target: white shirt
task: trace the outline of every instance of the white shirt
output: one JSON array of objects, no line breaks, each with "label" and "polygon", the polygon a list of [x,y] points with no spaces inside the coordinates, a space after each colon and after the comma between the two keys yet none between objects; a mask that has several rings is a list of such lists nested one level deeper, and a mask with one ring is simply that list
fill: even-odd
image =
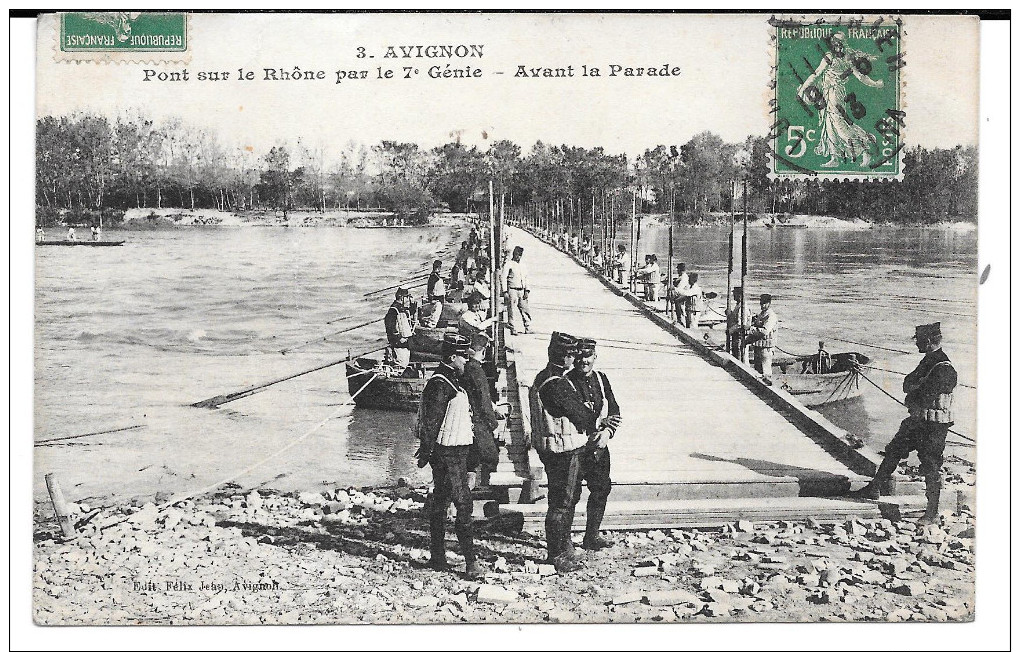
[{"label": "white shirt", "polygon": [[522,261],[515,261],[511,259],[504,264],[501,274],[502,289],[505,291],[509,289],[528,289],[528,284],[527,271]]}]

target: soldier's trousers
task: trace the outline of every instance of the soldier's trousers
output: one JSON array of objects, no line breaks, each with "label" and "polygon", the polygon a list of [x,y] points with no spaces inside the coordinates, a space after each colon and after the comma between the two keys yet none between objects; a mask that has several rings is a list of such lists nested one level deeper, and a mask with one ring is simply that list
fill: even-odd
[{"label": "soldier's trousers", "polygon": [[451,502],[456,506],[455,528],[462,554],[469,560],[474,560],[472,517],[473,503],[468,482],[468,456],[471,446],[443,446],[436,444],[429,461],[433,473],[434,489],[429,516],[433,555],[444,549],[446,514]]},{"label": "soldier's trousers", "polygon": [[908,457],[911,451],[917,451],[920,464],[920,474],[924,476],[927,483],[940,483],[946,438],[952,423],[935,423],[909,417],[901,422],[899,429],[890,442],[886,445],[884,458],[875,477],[887,479],[895,470],[899,462]]},{"label": "soldier's trousers", "polygon": [[581,483],[586,482],[590,493],[587,503],[587,534],[597,534],[612,486],[610,475],[611,464],[609,449],[593,449],[588,446],[564,453],[543,453],[541,457],[548,479],[548,510],[546,518],[546,528],[550,559],[567,550],[571,528],[581,493]]}]

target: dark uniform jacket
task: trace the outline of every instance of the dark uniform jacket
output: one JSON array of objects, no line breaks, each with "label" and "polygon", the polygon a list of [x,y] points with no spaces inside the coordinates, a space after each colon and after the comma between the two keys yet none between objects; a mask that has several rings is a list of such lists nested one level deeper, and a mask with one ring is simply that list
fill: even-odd
[{"label": "dark uniform jacket", "polygon": [[466,361],[464,374],[462,380],[462,385],[468,395],[473,422],[480,427],[490,433],[496,430],[498,426],[498,421],[492,406],[492,396],[489,389],[489,382],[484,370],[482,363],[472,358]]},{"label": "dark uniform jacket", "polygon": [[436,444],[442,424],[445,418],[448,404],[456,395],[456,391],[447,383],[435,376],[442,376],[449,380],[454,387],[461,388],[461,384],[454,369],[445,363],[440,365],[426,384],[422,394],[420,416],[418,427],[418,432],[422,447],[422,462],[428,459],[428,454]]},{"label": "dark uniform jacket", "polygon": [[903,390],[906,394],[905,403],[912,415],[917,415],[926,420],[938,422],[951,422],[952,394],[958,382],[958,374],[945,352],[940,348],[926,354],[914,370],[903,379]]},{"label": "dark uniform jacket", "polygon": [[[554,418],[566,417],[577,430],[584,433],[592,432],[596,429],[597,414],[587,407],[574,387],[564,375],[563,367],[549,365],[536,376],[533,387],[541,387],[539,395],[546,411]],[[545,382],[549,377],[554,375],[560,377],[549,382]]]},{"label": "dark uniform jacket", "polygon": [[409,324],[413,324],[409,310],[404,308],[398,301],[394,301],[388,309],[384,319],[384,323],[387,339],[391,346],[400,346],[407,347],[407,342],[401,343],[402,338],[398,331],[397,324],[398,312],[402,312],[407,316]]},{"label": "dark uniform jacket", "polygon": [[[602,413],[603,405],[606,404],[608,416],[620,416],[620,409],[610,384],[606,375],[599,371],[594,371],[588,376],[575,368],[568,372],[567,378],[577,391],[583,403],[590,408],[596,417]],[[605,389],[605,395],[603,397],[596,374],[600,375]],[[592,433],[598,424],[593,429],[585,432]]]}]

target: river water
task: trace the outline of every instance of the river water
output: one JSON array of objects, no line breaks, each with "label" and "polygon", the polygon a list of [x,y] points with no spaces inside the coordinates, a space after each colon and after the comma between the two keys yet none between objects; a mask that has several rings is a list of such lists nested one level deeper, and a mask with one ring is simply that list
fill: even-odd
[{"label": "river water", "polygon": [[[120,428],[137,428],[36,447],[34,490],[37,499],[45,495],[44,473],[55,472],[71,498],[126,496],[193,490],[237,473],[312,430],[306,440],[237,479],[238,485],[299,489],[336,483],[360,486],[391,483],[400,476],[428,479],[414,464],[409,414],[350,409],[342,364],[293,380],[214,410],[186,407],[190,402],[234,391],[381,345],[382,323],[334,336],[332,332],[382,316],[392,294],[365,301],[362,294],[421,273],[428,261],[464,238],[461,229],[451,227],[372,229],[250,227],[107,233],[129,243],[117,248],[38,247],[36,257],[36,320],[35,441]],[[772,291],[783,328],[779,346],[795,353],[809,353],[825,338],[828,351],[859,350],[877,358],[876,366],[908,372],[920,357],[835,342],[834,336],[910,352],[913,324],[942,320],[947,350],[960,370],[961,382],[975,386],[977,234],[945,230],[893,229],[850,231],[753,228],[750,237],[750,293]],[[700,272],[705,289],[725,293],[728,231],[718,228],[676,229],[675,248],[691,270]],[[869,385],[862,399],[822,410],[829,419],[879,445],[889,439],[904,410]],[[958,430],[973,437],[975,391],[960,388]],[[644,224],[640,252],[667,252],[665,229]],[[872,377],[899,397],[900,376],[874,371]],[[970,457],[969,449],[950,449]]]}]

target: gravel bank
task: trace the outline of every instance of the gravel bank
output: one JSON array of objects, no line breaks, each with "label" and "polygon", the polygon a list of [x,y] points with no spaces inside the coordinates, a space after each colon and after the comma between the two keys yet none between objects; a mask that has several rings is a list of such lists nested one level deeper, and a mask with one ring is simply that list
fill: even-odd
[{"label": "gravel bank", "polygon": [[[663,530],[607,533],[614,547],[585,557],[583,570],[562,576],[544,563],[543,540],[529,535],[509,536],[479,523],[477,537],[486,577],[477,582],[427,568],[428,530],[421,516],[426,491],[405,486],[375,491],[335,488],[319,493],[227,492],[159,511],[153,503],[98,508],[77,504],[80,538],[74,543],[59,543],[49,505],[36,506],[33,618],[40,625],[99,624],[187,624],[549,622],[819,621],[961,621],[974,619],[974,521],[969,511],[947,517],[942,527],[917,528],[913,523],[887,521],[736,523],[714,530]],[[462,565],[451,531],[448,558]]]}]

